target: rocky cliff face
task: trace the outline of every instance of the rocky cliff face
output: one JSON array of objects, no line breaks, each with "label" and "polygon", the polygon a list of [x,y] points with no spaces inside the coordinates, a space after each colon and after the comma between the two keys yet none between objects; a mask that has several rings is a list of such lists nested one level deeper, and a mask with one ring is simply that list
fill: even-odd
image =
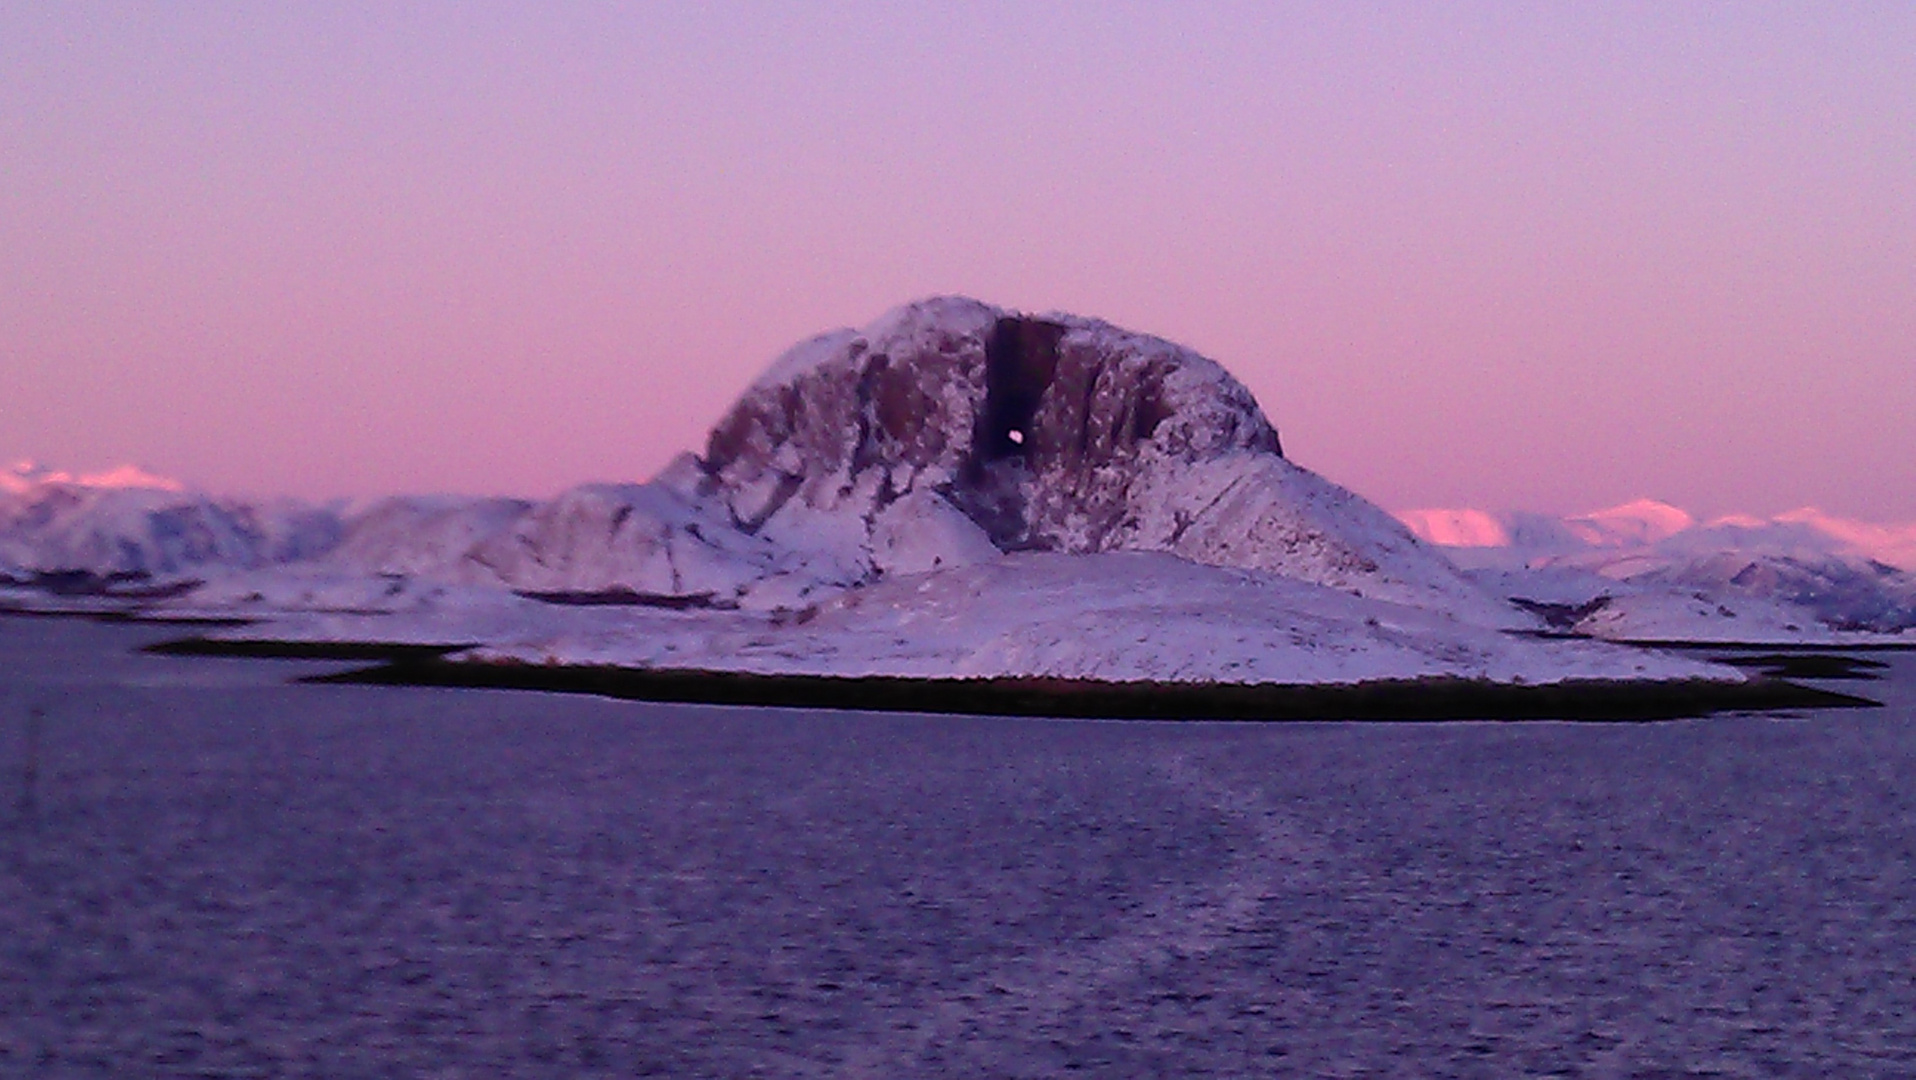
[{"label": "rocky cliff face", "polygon": [[883,552],[898,545],[894,506],[935,525],[938,539],[914,543],[917,569],[966,564],[989,552],[1036,549],[1069,553],[1168,551],[1199,562],[1275,572],[1386,599],[1453,608],[1496,622],[1510,617],[1382,511],[1285,460],[1277,432],[1246,389],[1215,363],[1172,343],[1073,316],[1030,317],[962,298],[941,298],[898,308],[862,331],[842,331],[807,341],[780,358],[714,427],[687,495],[720,503],[736,529],[808,555],[848,584],[885,572]]},{"label": "rocky cliff face", "polygon": [[1086,552],[1118,547],[1139,528],[1140,480],[1149,472],[1241,453],[1280,455],[1278,436],[1246,390],[1215,364],[1171,344],[1082,319],[1025,317],[966,300],[933,300],[900,309],[861,334],[807,343],[749,391],[712,432],[703,462],[742,528],[755,531],[797,501],[801,508],[830,511],[876,509],[913,490],[936,490],[983,528],[998,547]]}]

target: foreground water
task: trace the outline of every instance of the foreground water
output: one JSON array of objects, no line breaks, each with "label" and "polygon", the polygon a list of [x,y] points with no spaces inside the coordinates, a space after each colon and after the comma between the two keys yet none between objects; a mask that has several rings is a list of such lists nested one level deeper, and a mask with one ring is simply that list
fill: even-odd
[{"label": "foreground water", "polygon": [[[1895,656],[1890,679],[1861,687],[1888,709],[1637,725],[1084,723],[668,707],[530,694],[283,684],[311,665],[134,656],[156,629],[16,618],[0,623],[0,1074],[26,1076],[1056,1076],[1912,1076],[1916,1056],[1916,656]],[[32,798],[23,787],[29,712],[43,709]]]}]

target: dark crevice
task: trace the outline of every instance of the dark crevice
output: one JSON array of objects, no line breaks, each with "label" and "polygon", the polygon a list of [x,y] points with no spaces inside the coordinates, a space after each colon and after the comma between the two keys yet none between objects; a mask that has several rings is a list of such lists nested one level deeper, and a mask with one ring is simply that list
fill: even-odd
[{"label": "dark crevice", "polygon": [[1044,394],[1056,374],[1059,343],[1066,331],[1062,324],[1008,316],[997,321],[986,341],[986,401],[975,440],[976,457],[986,462],[1012,457],[1030,458],[1041,442],[1034,423]]},{"label": "dark crevice", "polygon": [[722,599],[712,592],[685,594],[661,594],[641,592],[625,587],[615,587],[601,590],[513,590],[516,596],[556,606],[626,606],[662,608],[672,610],[734,610],[737,606],[736,602],[728,598]]},{"label": "dark crevice", "polygon": [[883,460],[884,455],[877,441],[873,420],[875,389],[876,383],[889,365],[889,357],[881,353],[872,356],[863,367],[854,388],[857,404],[854,420],[856,426],[852,440],[849,476],[854,477],[866,468]]},{"label": "dark crevice", "polygon": [[1078,455],[1081,460],[1090,458],[1093,435],[1094,417],[1096,409],[1098,385],[1104,374],[1102,367],[1097,367],[1088,372],[1083,382],[1083,391],[1080,406],[1080,419],[1078,445]]},{"label": "dark crevice", "polygon": [[1608,606],[1612,598],[1607,595],[1601,595],[1583,603],[1544,602],[1520,597],[1511,597],[1510,602],[1516,606],[1539,616],[1552,630],[1570,630],[1584,619]]},{"label": "dark crevice", "polygon": [[972,451],[963,467],[959,488],[952,493],[952,503],[978,523],[1002,550],[1030,542],[1025,514],[1025,490],[1030,473],[1046,455],[1060,450],[1060,433],[1040,431],[1037,422],[1044,396],[1057,374],[1060,342],[1067,329],[1059,323],[1019,317],[998,318],[985,340],[985,398],[974,427]]},{"label": "dark crevice", "polygon": [[749,535],[756,534],[770,518],[795,496],[803,484],[803,476],[790,473],[780,473],[776,487],[761,509],[749,518],[741,518],[734,514],[734,526]]},{"label": "dark crevice", "polygon": [[1167,411],[1161,399],[1159,386],[1154,381],[1141,386],[1134,408],[1132,438],[1133,443],[1141,443],[1151,440],[1158,426],[1167,418]]}]

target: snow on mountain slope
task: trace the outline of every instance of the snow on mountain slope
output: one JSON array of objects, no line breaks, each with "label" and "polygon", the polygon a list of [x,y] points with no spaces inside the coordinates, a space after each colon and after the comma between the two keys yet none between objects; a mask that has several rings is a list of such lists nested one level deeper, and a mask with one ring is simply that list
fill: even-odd
[{"label": "snow on mountain slope", "polygon": [[1788,554],[1828,554],[1856,560],[1875,561],[1908,572],[1916,572],[1916,522],[1896,525],[1877,524],[1835,517],[1812,508],[1801,508],[1765,520],[1736,515],[1712,520],[1680,540],[1694,540],[1698,549],[1730,548]]},{"label": "snow on mountain slope", "polygon": [[1034,552],[921,576],[897,578],[843,594],[781,640],[726,649],[738,670],[811,670],[817,673],[1052,677],[1077,679],[1295,683],[1341,683],[1440,675],[1508,681],[1722,675],[1704,665],[1632,651],[1570,648],[1469,625],[1425,609],[1366,599],[1344,591],[1267,573],[1193,563],[1167,554],[1129,552],[1076,556]]},{"label": "snow on mountain slope", "polygon": [[1513,546],[1513,534],[1498,516],[1475,509],[1422,508],[1396,512],[1395,516],[1415,534],[1429,543],[1445,548],[1505,548]]},{"label": "snow on mountain slope", "polygon": [[13,493],[0,524],[0,561],[36,573],[165,578],[233,568],[248,568],[313,558],[330,549],[339,539],[339,520],[327,511],[288,499],[254,503],[216,498],[171,487],[97,486],[44,478]]},{"label": "snow on mountain slope", "polygon": [[[486,643],[477,656],[774,673],[1045,676],[1123,680],[1340,682],[1442,675],[1528,683],[1573,678],[1736,678],[1721,670],[1598,644],[1549,642],[1502,633],[1544,621],[1493,596],[1383,510],[1285,459],[1277,433],[1246,389],[1210,360],[1163,340],[1070,315],[1026,316],[959,297],[898,307],[864,328],[817,336],[780,356],[715,425],[701,453],[682,455],[647,484],[587,484],[545,501],[407,496],[354,507],[273,508],[156,489],[95,490],[44,482],[17,496],[3,535],[37,568],[206,577],[194,593],[153,603],[148,611],[267,618],[247,635]],[[1489,540],[1620,554],[1683,529],[1673,515],[1645,504],[1567,522],[1456,520]]]},{"label": "snow on mountain slope", "polygon": [[520,499],[449,496],[394,496],[345,513],[341,523],[342,538],[326,560],[332,565],[365,573],[458,577],[466,555],[479,545],[505,533],[530,512],[535,504]]},{"label": "snow on mountain slope", "polygon": [[1810,613],[1817,622],[1832,629],[1892,633],[1916,626],[1916,578],[1887,565],[1828,556],[1808,558],[1735,550],[1704,551],[1641,570],[1627,579],[1638,586],[1660,586],[1709,598],[1767,600]]},{"label": "snow on mountain slope", "polygon": [[791,615],[702,609],[483,604],[448,594],[381,618],[344,612],[295,614],[221,636],[329,640],[364,638],[425,642],[485,641],[462,659],[793,675],[925,677],[1015,677],[1211,683],[1317,684],[1442,676],[1543,684],[1570,679],[1743,679],[1736,671],[1670,655],[1592,642],[1542,640],[1466,624],[1436,612],[1378,601],[1264,572],[1207,566],[1162,553],[1067,554],[1020,552],[974,564],[888,578]]},{"label": "snow on mountain slope", "polygon": [[1779,554],[1835,555],[1879,562],[1907,571],[1916,571],[1916,523],[1880,524],[1836,517],[1808,507],[1767,518],[1735,514],[1700,522],[1681,508],[1646,499],[1599,511],[1562,517],[1519,511],[1494,512],[1472,509],[1412,509],[1394,515],[1422,539],[1447,549],[1470,548],[1509,549],[1516,554],[1564,555],[1593,547],[1638,548],[1656,545],[1694,551],[1747,550]]},{"label": "snow on mountain slope", "polygon": [[665,484],[591,485],[576,488],[535,507],[510,528],[475,547],[466,558],[503,582],[530,591],[580,592],[622,590],[645,596],[734,600],[754,583],[778,573],[792,557],[765,540],[734,529],[715,504],[685,497]]},{"label": "snow on mountain slope", "polygon": [[1555,520],[1540,515],[1457,510],[1418,510],[1399,516],[1422,536],[1444,542],[1453,559],[1494,593],[1556,608],[1550,613],[1563,628],[1617,638],[1772,641],[1835,640],[1860,634],[1898,634],[1916,628],[1916,578],[1889,560],[1909,558],[1902,546],[1916,536],[1916,526],[1884,526],[1841,520],[1808,509],[1767,519],[1736,515],[1700,523],[1679,508],[1645,500],[1606,511]]},{"label": "snow on mountain slope", "polygon": [[1580,540],[1593,547],[1617,547],[1653,544],[1694,527],[1697,523],[1692,516],[1679,508],[1652,499],[1641,499],[1623,505],[1563,519],[1563,526]]}]

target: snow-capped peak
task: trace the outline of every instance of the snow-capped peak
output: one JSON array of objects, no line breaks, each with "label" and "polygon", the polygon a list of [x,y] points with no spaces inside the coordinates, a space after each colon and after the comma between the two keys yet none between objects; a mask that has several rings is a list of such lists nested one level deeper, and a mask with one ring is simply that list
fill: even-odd
[{"label": "snow-capped peak", "polygon": [[1396,512],[1395,516],[1425,541],[1444,547],[1508,547],[1514,542],[1510,531],[1495,515],[1480,510],[1469,509],[1422,508]]},{"label": "snow-capped peak", "polygon": [[1565,526],[1592,546],[1607,547],[1654,543],[1694,527],[1698,522],[1688,512],[1664,502],[1646,498],[1566,519]]},{"label": "snow-capped peak", "polygon": [[1573,629],[1605,636],[1707,640],[1794,640],[1847,631],[1897,632],[1916,626],[1916,562],[1916,523],[1878,524],[1839,518],[1808,507],[1767,518],[1746,514],[1722,515],[1703,523],[1679,508],[1647,499],[1600,511],[1565,517],[1465,509],[1423,509],[1398,513],[1398,518],[1425,540],[1447,548],[1454,561],[1503,595],[1582,614]]},{"label": "snow-capped peak", "polygon": [[0,474],[0,491],[20,495],[44,486],[57,485],[95,489],[147,489],[174,492],[184,491],[184,486],[179,481],[154,474],[132,464],[123,464],[108,470],[78,474],[45,468],[33,460],[28,459],[15,462]]},{"label": "snow-capped peak", "polygon": [[1701,521],[1680,508],[1651,499],[1640,499],[1620,506],[1561,518],[1526,512],[1501,512],[1464,508],[1422,508],[1395,512],[1395,516],[1426,542],[1450,549],[1525,548],[1529,554],[1566,554],[1591,548],[1626,549],[1670,544],[1718,550],[1797,551],[1868,559],[1916,572],[1916,522],[1877,523],[1839,517],[1808,506],[1766,518],[1737,512]]}]

